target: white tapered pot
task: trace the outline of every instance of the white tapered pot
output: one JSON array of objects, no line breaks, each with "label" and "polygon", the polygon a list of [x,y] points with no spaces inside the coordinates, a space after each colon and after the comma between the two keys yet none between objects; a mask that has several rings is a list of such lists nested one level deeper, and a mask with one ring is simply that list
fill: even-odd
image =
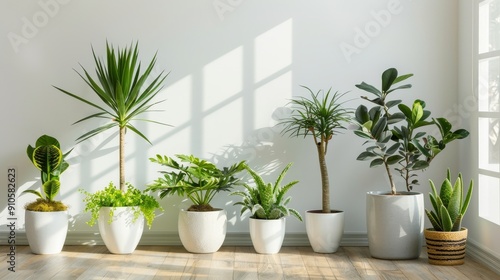
[{"label": "white tapered pot", "polygon": [[369,246],[369,250],[372,257],[383,259],[415,259],[419,257],[423,244],[424,216],[424,201],[422,193],[414,192],[400,192],[396,195],[392,195],[387,192],[373,191],[367,193],[366,202],[367,229]]},{"label": "white tapered pot", "polygon": [[30,211],[26,209],[25,216],[25,226],[26,234],[31,251],[35,254],[56,254],[61,252],[65,242],[68,229],[68,215],[67,211],[45,212]]},{"label": "white tapered pot", "polygon": [[250,234],[253,246],[257,253],[264,254],[275,254],[279,252],[282,246],[285,234],[286,225],[286,221],[285,217],[278,219],[270,220],[249,218],[249,226]]},{"label": "white tapered pot", "polygon": [[114,254],[131,254],[136,248],[141,238],[144,227],[144,218],[141,214],[136,220],[134,217],[134,207],[116,207],[113,211],[113,216],[110,224],[110,212],[113,207],[101,207],[100,209],[98,221],[99,230],[102,238],[108,250]]},{"label": "white tapered pot", "polygon": [[179,236],[184,247],[188,251],[192,253],[212,253],[218,251],[225,239],[227,224],[227,218],[226,211],[222,209],[216,209],[218,210],[201,212],[182,210],[179,213],[178,226]]},{"label": "white tapered pot", "polygon": [[319,253],[333,253],[337,251],[344,231],[344,211],[333,210],[329,213],[322,213],[321,210],[306,211],[305,219],[306,221],[306,230],[308,238],[314,252]]}]

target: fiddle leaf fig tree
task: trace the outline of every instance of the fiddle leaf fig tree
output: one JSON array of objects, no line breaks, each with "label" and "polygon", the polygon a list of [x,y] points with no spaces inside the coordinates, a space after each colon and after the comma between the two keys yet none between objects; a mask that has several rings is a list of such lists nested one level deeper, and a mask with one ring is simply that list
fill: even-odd
[{"label": "fiddle leaf fig tree", "polygon": [[281,133],[296,137],[302,136],[305,137],[310,136],[316,147],[318,155],[322,186],[322,213],[331,213],[330,202],[330,187],[326,157],[328,146],[334,135],[339,133],[340,130],[346,129],[344,124],[349,122],[351,117],[351,111],[343,107],[343,103],[340,99],[345,95],[337,92],[333,93],[330,88],[325,94],[321,91],[315,93],[307,87],[303,86],[310,94],[310,98],[302,97],[298,97],[291,100],[292,110],[292,114],[287,118],[281,120],[280,124],[284,125]]},{"label": "fiddle leaf fig tree", "polygon": [[79,120],[75,124],[94,118],[107,119],[111,121],[80,136],[76,142],[81,142],[101,133],[118,127],[119,135],[119,188],[124,193],[127,189],[125,182],[125,135],[127,131],[132,131],[151,144],[149,140],[132,122],[137,121],[143,121],[166,125],[166,124],[138,117],[150,111],[151,107],[163,101],[153,101],[162,88],[162,85],[167,75],[163,71],[156,75],[152,74],[156,63],[156,53],[144,70],[140,66],[138,44],[123,48],[115,48],[106,42],[106,59],[99,58],[92,48],[95,65],[95,73],[98,78],[93,78],[87,70],[82,65],[82,73],[77,72],[103,104],[99,104],[58,87],[54,87],[69,96],[97,109],[97,112]]},{"label": "fiddle leaf fig tree", "polygon": [[[389,179],[391,194],[397,193],[391,168],[392,164],[405,182],[407,191],[411,191],[414,185],[419,185],[416,172],[426,169],[434,158],[452,141],[465,138],[470,134],[466,129],[460,129],[453,131],[451,123],[446,118],[431,118],[431,111],[425,110],[427,104],[422,100],[418,99],[414,101],[411,107],[404,104],[399,99],[388,100],[388,95],[398,90],[412,88],[411,84],[397,85],[397,84],[410,78],[413,74],[398,75],[398,71],[394,68],[389,68],[383,72],[381,79],[381,89],[363,82],[355,86],[375,96],[371,99],[365,96],[360,97],[372,103],[373,107],[369,109],[364,105],[359,105],[355,113],[355,117],[358,127],[353,133],[366,140],[365,144],[369,146],[356,159],[361,160],[370,160],[370,167],[383,166]],[[430,129],[424,130],[430,126],[436,127],[440,135],[440,140],[429,134]]]}]

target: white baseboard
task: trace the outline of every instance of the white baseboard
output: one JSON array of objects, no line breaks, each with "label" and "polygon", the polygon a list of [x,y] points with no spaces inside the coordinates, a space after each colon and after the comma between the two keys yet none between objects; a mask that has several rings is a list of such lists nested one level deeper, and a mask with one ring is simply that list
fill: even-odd
[{"label": "white baseboard", "polygon": [[474,242],[468,239],[467,244],[467,255],[477,261],[483,264],[495,272],[500,275],[500,258],[496,256],[487,249],[486,249]]},{"label": "white baseboard", "polygon": [[[159,245],[180,246],[181,242],[177,232],[170,232],[151,231],[147,232],[144,232],[139,245]],[[65,244],[68,245],[104,245],[104,244],[98,232],[72,232],[68,232]],[[252,245],[249,233],[227,233],[223,246],[250,246]],[[341,246],[367,246],[368,244],[366,234],[350,233],[345,233],[341,241]],[[310,246],[306,233],[287,233],[282,246]],[[28,245],[25,232],[16,232],[16,245]],[[1,240],[0,244],[5,245],[7,244],[5,240]]]}]

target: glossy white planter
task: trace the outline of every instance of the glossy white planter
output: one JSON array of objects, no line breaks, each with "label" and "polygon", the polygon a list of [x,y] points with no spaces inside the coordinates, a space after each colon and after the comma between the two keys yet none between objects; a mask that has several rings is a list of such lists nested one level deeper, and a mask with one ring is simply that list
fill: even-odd
[{"label": "glossy white planter", "polygon": [[268,220],[249,218],[249,226],[250,234],[253,246],[257,253],[264,254],[275,254],[279,252],[282,246],[285,234],[286,225],[286,221],[285,217],[279,219],[273,220]]},{"label": "glossy white planter", "polygon": [[337,251],[344,231],[344,212],[342,211],[332,210],[332,213],[321,213],[321,211],[306,211],[305,219],[306,221],[306,230],[308,238],[314,252],[319,253],[333,253]]},{"label": "glossy white planter", "polygon": [[35,254],[53,254],[60,253],[64,245],[68,229],[68,215],[67,211],[47,212],[40,212],[25,210],[25,226],[26,234],[31,251]]},{"label": "glossy white planter", "polygon": [[367,193],[366,200],[367,229],[368,233],[369,250],[372,257],[383,259],[414,259],[419,257],[423,244],[424,216],[424,201],[422,193],[412,192],[400,192],[399,195],[391,195],[386,192],[373,191]]},{"label": "glossy white planter", "polygon": [[220,209],[215,211],[201,212],[190,211],[182,210],[179,212],[178,227],[179,236],[184,247],[188,251],[194,253],[212,253],[218,251],[222,245],[226,236],[227,218],[225,210]]},{"label": "glossy white planter", "polygon": [[113,207],[101,207],[99,214],[98,223],[100,234],[108,250],[114,254],[131,254],[137,246],[141,238],[144,227],[144,218],[142,215],[134,221],[134,216],[133,207],[115,207],[111,223],[109,223],[110,216],[108,215]]}]

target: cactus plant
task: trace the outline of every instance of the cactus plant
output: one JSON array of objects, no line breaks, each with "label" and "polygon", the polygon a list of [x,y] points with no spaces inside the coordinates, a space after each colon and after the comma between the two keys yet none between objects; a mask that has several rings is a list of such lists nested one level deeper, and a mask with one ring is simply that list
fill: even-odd
[{"label": "cactus plant", "polygon": [[471,199],[473,188],[473,180],[470,181],[469,188],[464,200],[463,180],[462,175],[460,172],[453,186],[451,180],[450,170],[448,168],[447,177],[443,182],[439,194],[438,193],[434,183],[430,179],[430,186],[432,191],[429,195],[434,211],[430,211],[426,209],[426,213],[435,231],[459,231],[461,228],[461,223],[469,205]]}]

